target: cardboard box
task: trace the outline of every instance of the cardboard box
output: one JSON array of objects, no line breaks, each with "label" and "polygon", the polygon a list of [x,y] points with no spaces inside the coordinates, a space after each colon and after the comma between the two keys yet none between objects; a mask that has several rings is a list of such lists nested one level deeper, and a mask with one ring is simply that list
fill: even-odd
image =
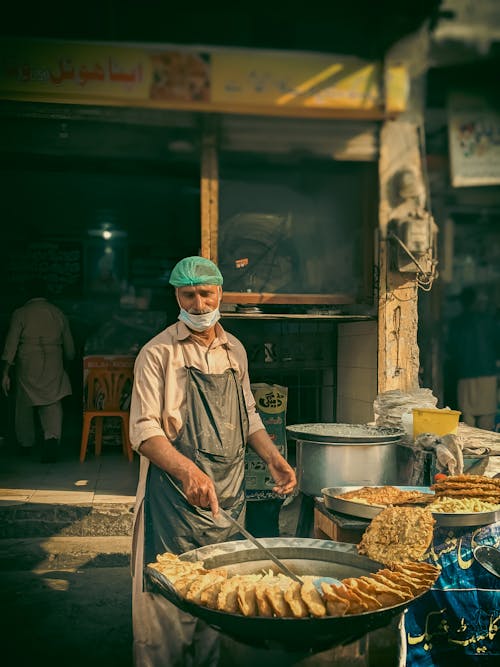
[{"label": "cardboard box", "polygon": [[[262,419],[265,429],[280,452],[286,458],[287,456],[286,421],[287,399],[288,388],[279,385],[262,383],[255,383],[250,385],[256,401],[256,408]],[[258,500],[278,498],[283,497],[271,491],[274,483],[266,463],[248,446],[245,457],[245,479],[247,500]]]}]

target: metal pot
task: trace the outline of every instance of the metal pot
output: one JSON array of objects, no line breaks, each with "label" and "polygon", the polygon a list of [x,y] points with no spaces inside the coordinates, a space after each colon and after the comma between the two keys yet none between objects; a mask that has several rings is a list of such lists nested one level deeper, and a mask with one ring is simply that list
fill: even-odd
[{"label": "metal pot", "polygon": [[[363,637],[370,631],[388,626],[392,619],[402,614],[409,602],[378,610],[342,617],[302,618],[283,618],[249,617],[210,609],[181,598],[169,580],[156,570],[146,567],[145,572],[156,591],[183,610],[203,620],[213,627],[241,642],[264,648],[280,647],[289,650],[311,650],[316,651],[347,644]],[[379,564],[363,556],[357,555],[356,545],[314,539],[292,538],[267,538],[260,540],[298,574],[314,574],[339,578],[366,575],[379,569]],[[191,561],[203,561],[207,569],[224,567],[231,575],[262,572],[276,569],[272,561],[262,557],[262,553],[246,540],[241,540],[203,547],[185,553],[179,558]]]},{"label": "metal pot", "polygon": [[308,440],[297,440],[296,456],[298,488],[307,495],[321,496],[322,488],[335,486],[358,485],[382,485],[398,483],[396,452],[397,442],[336,443],[317,442]]},{"label": "metal pot", "polygon": [[379,427],[365,424],[321,423],[287,425],[288,435],[297,440],[296,454],[298,487],[304,494],[312,496],[321,496],[323,488],[352,485],[377,485],[396,484],[398,480],[396,446],[404,435],[403,429]]}]

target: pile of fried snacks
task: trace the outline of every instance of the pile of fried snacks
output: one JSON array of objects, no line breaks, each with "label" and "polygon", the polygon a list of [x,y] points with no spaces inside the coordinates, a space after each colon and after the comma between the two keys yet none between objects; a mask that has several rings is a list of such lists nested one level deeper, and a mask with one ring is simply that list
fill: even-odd
[{"label": "pile of fried snacks", "polygon": [[472,497],[473,498],[466,497],[464,498],[441,496],[430,504],[428,508],[431,512],[440,513],[468,513],[487,512],[500,510],[500,504],[491,502],[487,502],[480,499]]},{"label": "pile of fried snacks", "polygon": [[500,479],[491,478],[481,475],[470,475],[464,474],[460,475],[450,476],[436,483],[430,487],[435,493],[436,497],[459,498],[476,498],[484,502],[496,504],[500,504]]},{"label": "pile of fried snacks", "polygon": [[353,615],[385,608],[406,602],[428,590],[438,577],[440,569],[427,563],[400,563],[366,576],[345,578],[339,586],[323,582],[319,591],[315,584],[316,576],[301,576],[302,584],[282,574],[250,574],[229,576],[224,569],[205,570],[202,562],[183,561],[173,554],[165,553],[157,556],[157,562],[148,565],[163,574],[182,597],[194,603],[227,613],[274,618],[298,618]]}]

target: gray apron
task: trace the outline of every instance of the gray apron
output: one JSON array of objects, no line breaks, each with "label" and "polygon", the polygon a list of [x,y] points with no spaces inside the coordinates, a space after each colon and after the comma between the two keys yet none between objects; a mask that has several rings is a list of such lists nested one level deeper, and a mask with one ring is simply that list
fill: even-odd
[{"label": "gray apron", "polygon": [[[178,451],[191,460],[213,480],[219,504],[238,520],[244,521],[245,503],[244,474],[244,454],[248,431],[248,417],[242,387],[234,369],[230,368],[220,374],[206,374],[193,367],[186,367],[186,412],[183,426],[176,439],[171,442]],[[169,551],[178,554],[199,547],[229,540],[235,532],[233,524],[219,516],[215,522],[211,510],[192,506],[187,500],[182,490],[170,476],[155,465],[150,463],[145,494],[145,563],[155,561],[157,554]]]}]

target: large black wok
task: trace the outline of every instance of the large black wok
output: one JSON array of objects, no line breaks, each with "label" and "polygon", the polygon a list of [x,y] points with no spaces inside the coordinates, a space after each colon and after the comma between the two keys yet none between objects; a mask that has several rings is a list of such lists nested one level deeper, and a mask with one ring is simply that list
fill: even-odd
[{"label": "large black wok", "polygon": [[[306,618],[302,619],[250,617],[213,610],[188,601],[178,595],[175,589],[165,576],[153,569],[146,567],[146,574],[156,590],[181,609],[203,620],[211,626],[241,642],[268,648],[280,647],[289,650],[311,650],[318,651],[353,642],[371,631],[388,625],[393,618],[404,612],[408,602],[380,610],[342,617]],[[260,540],[299,575],[315,574],[341,579],[350,576],[362,576],[378,570],[383,566],[357,554],[355,545],[336,542],[302,538],[267,538]],[[183,554],[180,559],[192,561],[204,561],[206,568],[225,567],[231,575],[257,573],[271,569],[277,571],[272,561],[263,559],[261,554],[249,541],[244,540],[203,547]]]}]

